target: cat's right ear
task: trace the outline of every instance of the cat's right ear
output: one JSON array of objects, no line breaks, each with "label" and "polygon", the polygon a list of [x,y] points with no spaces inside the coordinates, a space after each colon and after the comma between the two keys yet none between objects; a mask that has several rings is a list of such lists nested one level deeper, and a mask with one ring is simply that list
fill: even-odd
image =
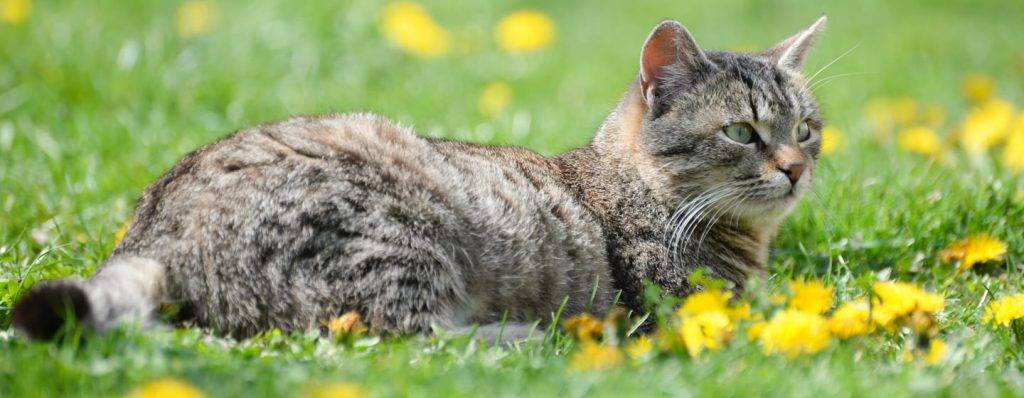
[{"label": "cat's right ear", "polygon": [[[685,27],[676,21],[669,20],[662,22],[654,28],[643,45],[640,66],[640,80],[643,97],[649,107],[654,106],[658,89],[658,85],[664,82],[668,73],[672,73],[674,77],[683,77],[687,74],[693,73],[703,64],[708,62],[706,57]],[[671,65],[673,70],[668,70]]]}]

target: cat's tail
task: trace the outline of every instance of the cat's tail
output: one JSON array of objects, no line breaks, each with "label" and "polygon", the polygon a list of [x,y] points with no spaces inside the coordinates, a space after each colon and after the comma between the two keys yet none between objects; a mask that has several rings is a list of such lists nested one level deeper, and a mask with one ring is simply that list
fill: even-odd
[{"label": "cat's tail", "polygon": [[71,321],[80,327],[100,333],[125,322],[139,322],[144,328],[153,324],[155,310],[163,295],[165,288],[165,267],[152,259],[126,256],[118,256],[108,259],[89,280],[63,280],[44,282],[35,286],[20,298],[12,313],[12,324],[20,332],[35,340],[51,340]]}]

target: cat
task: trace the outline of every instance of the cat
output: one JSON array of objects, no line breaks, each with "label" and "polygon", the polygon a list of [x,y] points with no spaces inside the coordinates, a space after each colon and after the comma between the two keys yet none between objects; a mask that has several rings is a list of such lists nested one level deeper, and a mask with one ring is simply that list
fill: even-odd
[{"label": "cat", "polygon": [[319,328],[324,320],[354,310],[376,334],[413,334],[481,325],[514,333],[551,320],[554,314],[605,313],[616,301],[634,311],[644,312],[643,289],[651,282],[667,294],[684,297],[699,288],[687,280],[691,272],[700,267],[740,288],[751,276],[763,273],[771,243],[781,221],[809,188],[821,144],[822,115],[801,73],[803,59],[827,21],[824,16],[809,27],[766,51],[750,54],[702,50],[681,23],[666,20],[655,27],[642,46],[639,74],[588,145],[559,156],[546,157],[522,148],[485,146],[420,137],[409,129],[369,113],[298,118],[244,129],[187,155],[142,194],[124,238],[90,279],[43,282],[24,294],[12,312],[13,327],[33,339],[52,339],[72,315],[82,328],[102,332],[127,322],[156,326],[157,307],[172,303],[186,310],[194,324],[240,339],[275,327],[287,331]]}]

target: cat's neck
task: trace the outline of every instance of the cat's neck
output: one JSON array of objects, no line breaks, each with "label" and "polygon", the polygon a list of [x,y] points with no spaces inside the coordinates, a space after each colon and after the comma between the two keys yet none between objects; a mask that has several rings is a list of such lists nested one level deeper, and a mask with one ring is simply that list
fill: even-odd
[{"label": "cat's neck", "polygon": [[[605,229],[613,265],[613,272],[617,279],[648,279],[656,282],[671,293],[686,294],[690,288],[686,280],[687,268],[718,262],[719,274],[740,284],[751,272],[763,269],[767,256],[769,244],[777,228],[777,223],[757,225],[734,219],[718,220],[707,233],[700,249],[693,245],[682,254],[689,258],[681,267],[674,263],[665,234],[671,214],[677,205],[668,193],[667,178],[660,175],[654,159],[643,150],[640,137],[645,110],[638,85],[634,84],[602,124],[591,144],[556,158],[562,170],[565,181],[577,194],[580,200],[595,213]],[[638,284],[636,280],[624,282],[620,280],[617,284]]]}]

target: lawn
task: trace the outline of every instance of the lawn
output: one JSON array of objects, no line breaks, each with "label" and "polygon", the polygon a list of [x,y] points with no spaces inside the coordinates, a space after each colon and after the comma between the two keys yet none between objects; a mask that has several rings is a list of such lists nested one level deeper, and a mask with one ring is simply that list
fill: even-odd
[{"label": "lawn", "polygon": [[[1024,291],[1024,180],[1002,141],[970,141],[964,121],[999,117],[978,110],[988,81],[1016,119],[1024,106],[1024,2],[959,0],[824,2],[808,0],[685,2],[679,0],[614,2],[423,1],[422,5],[450,35],[447,52],[417,55],[390,42],[381,32],[382,2],[356,0],[316,3],[278,0],[193,2],[183,9],[180,1],[0,1],[0,303],[0,396],[118,396],[158,379],[179,380],[211,396],[292,396],[341,382],[358,396],[601,396],[782,395],[787,396],[1024,395],[1024,340],[981,319],[993,300]],[[706,49],[761,50],[826,14],[830,25],[807,62],[808,76],[826,66],[815,89],[837,146],[819,162],[814,190],[781,227],[766,279],[748,290],[755,312],[770,317],[791,279],[819,280],[834,289],[836,303],[867,295],[877,280],[907,281],[945,298],[934,320],[949,351],[933,362],[909,351],[915,335],[902,328],[844,341],[833,337],[822,351],[791,357],[767,353],[741,329],[725,347],[695,356],[676,351],[638,362],[628,358],[603,370],[585,370],[571,364],[581,345],[559,330],[543,341],[494,348],[462,338],[357,339],[353,345],[310,334],[272,334],[237,342],[192,329],[139,332],[128,329],[63,344],[28,343],[9,331],[10,308],[21,292],[41,280],[91,273],[112,249],[139,193],[187,152],[245,126],[298,115],[371,110],[415,127],[421,134],[485,143],[518,145],[551,155],[585,144],[637,72],[640,46],[651,27],[665,17],[680,20]],[[554,41],[534,51],[510,53],[496,44],[491,31],[503,16],[521,9],[537,9],[554,21]],[[1002,258],[962,271],[939,256],[953,241],[980,234],[990,234],[1008,247]],[[1024,135],[1024,124],[1011,134]]]}]

